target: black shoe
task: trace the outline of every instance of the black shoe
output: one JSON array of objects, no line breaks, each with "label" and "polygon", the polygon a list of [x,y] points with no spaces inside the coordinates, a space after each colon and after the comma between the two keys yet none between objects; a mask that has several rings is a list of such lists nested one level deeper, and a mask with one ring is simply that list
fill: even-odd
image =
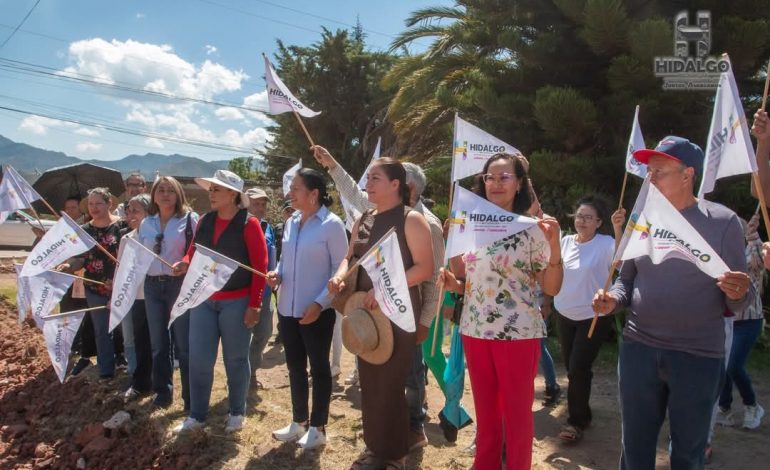
[{"label": "black shoe", "polygon": [[90,359],[81,357],[74,366],[71,372],[71,376],[76,376],[80,373],[87,368],[92,365]]},{"label": "black shoe", "polygon": [[445,438],[448,442],[452,443],[456,442],[458,434],[458,428],[453,425],[445,416],[442,410],[439,414],[439,426],[441,429]]},{"label": "black shoe", "polygon": [[126,371],[128,367],[128,364],[126,359],[124,355],[120,355],[116,356],[115,361],[116,370],[117,369],[122,371]]},{"label": "black shoe", "polygon": [[556,405],[559,401],[561,396],[561,387],[557,384],[553,387],[546,387],[544,400],[542,402],[543,407],[552,407]]},{"label": "black shoe", "polygon": [[167,409],[171,406],[173,401],[171,397],[165,397],[157,394],[152,403],[152,407],[155,408]]}]

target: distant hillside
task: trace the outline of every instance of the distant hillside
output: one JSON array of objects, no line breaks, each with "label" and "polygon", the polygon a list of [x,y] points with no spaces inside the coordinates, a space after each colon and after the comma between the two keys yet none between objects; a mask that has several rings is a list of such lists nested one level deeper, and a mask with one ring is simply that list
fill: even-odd
[{"label": "distant hillside", "polygon": [[197,158],[177,154],[167,155],[150,153],[143,155],[130,155],[121,159],[112,161],[96,160],[84,160],[58,152],[46,150],[29,145],[15,142],[0,135],[0,164],[9,164],[21,173],[34,179],[34,175],[51,168],[85,162],[91,163],[115,169],[125,174],[137,171],[152,179],[157,171],[164,175],[183,176],[210,176],[218,169],[226,169],[228,165],[228,160],[207,162]]}]

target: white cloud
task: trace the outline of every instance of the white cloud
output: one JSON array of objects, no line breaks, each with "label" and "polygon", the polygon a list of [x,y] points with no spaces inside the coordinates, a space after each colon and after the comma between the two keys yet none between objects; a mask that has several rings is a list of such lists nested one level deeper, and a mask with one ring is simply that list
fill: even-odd
[{"label": "white cloud", "polygon": [[225,142],[229,145],[232,145],[249,148],[264,148],[265,145],[273,139],[272,135],[264,128],[255,128],[242,134],[234,129],[228,129],[221,138],[221,142]]},{"label": "white cloud", "polygon": [[[243,106],[256,109],[268,110],[268,102],[267,91],[263,89],[263,91],[246,96],[243,101]],[[255,118],[262,126],[273,126],[277,124],[272,120],[269,115],[264,112],[248,112],[249,116]]]},{"label": "white cloud", "polygon": [[76,127],[76,124],[57,120],[35,115],[26,117],[22,120],[19,126],[19,130],[24,130],[32,133],[36,135],[47,135],[48,129],[56,127]]},{"label": "white cloud", "polygon": [[144,144],[150,147],[157,148],[163,148],[165,147],[162,141],[159,140],[155,138],[147,138],[144,140]]},{"label": "white cloud", "polygon": [[98,136],[100,135],[98,131],[85,127],[81,127],[74,130],[74,133],[80,135],[89,137]]},{"label": "white cloud", "polygon": [[213,54],[217,52],[217,48],[215,46],[211,45],[205,45],[206,54],[209,55]]},{"label": "white cloud", "polygon": [[214,114],[222,121],[228,121],[239,120],[244,119],[244,115],[239,109],[231,107],[221,107],[217,108]]},{"label": "white cloud", "polygon": [[84,142],[78,142],[75,147],[77,151],[81,153],[96,152],[102,149],[102,144],[99,144],[88,141]]}]

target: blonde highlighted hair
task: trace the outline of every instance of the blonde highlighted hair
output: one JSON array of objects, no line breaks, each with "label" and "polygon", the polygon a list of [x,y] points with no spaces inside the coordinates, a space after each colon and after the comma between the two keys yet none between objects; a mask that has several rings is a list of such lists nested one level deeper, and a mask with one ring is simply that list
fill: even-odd
[{"label": "blonde highlighted hair", "polygon": [[156,191],[161,183],[168,183],[172,188],[176,195],[175,214],[178,217],[184,217],[191,209],[188,203],[183,189],[180,183],[174,178],[170,176],[162,176],[155,179],[150,192],[150,203],[147,211],[149,215],[154,215],[159,213],[159,208],[155,200]]}]

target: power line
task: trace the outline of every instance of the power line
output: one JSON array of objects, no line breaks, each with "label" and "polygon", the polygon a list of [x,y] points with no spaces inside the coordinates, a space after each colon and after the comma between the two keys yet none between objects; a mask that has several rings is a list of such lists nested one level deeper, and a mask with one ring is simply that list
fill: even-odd
[{"label": "power line", "polygon": [[0,50],[5,46],[21,27],[26,21],[39,4],[41,0],[37,0],[17,26],[13,30],[10,34],[0,46]]}]

